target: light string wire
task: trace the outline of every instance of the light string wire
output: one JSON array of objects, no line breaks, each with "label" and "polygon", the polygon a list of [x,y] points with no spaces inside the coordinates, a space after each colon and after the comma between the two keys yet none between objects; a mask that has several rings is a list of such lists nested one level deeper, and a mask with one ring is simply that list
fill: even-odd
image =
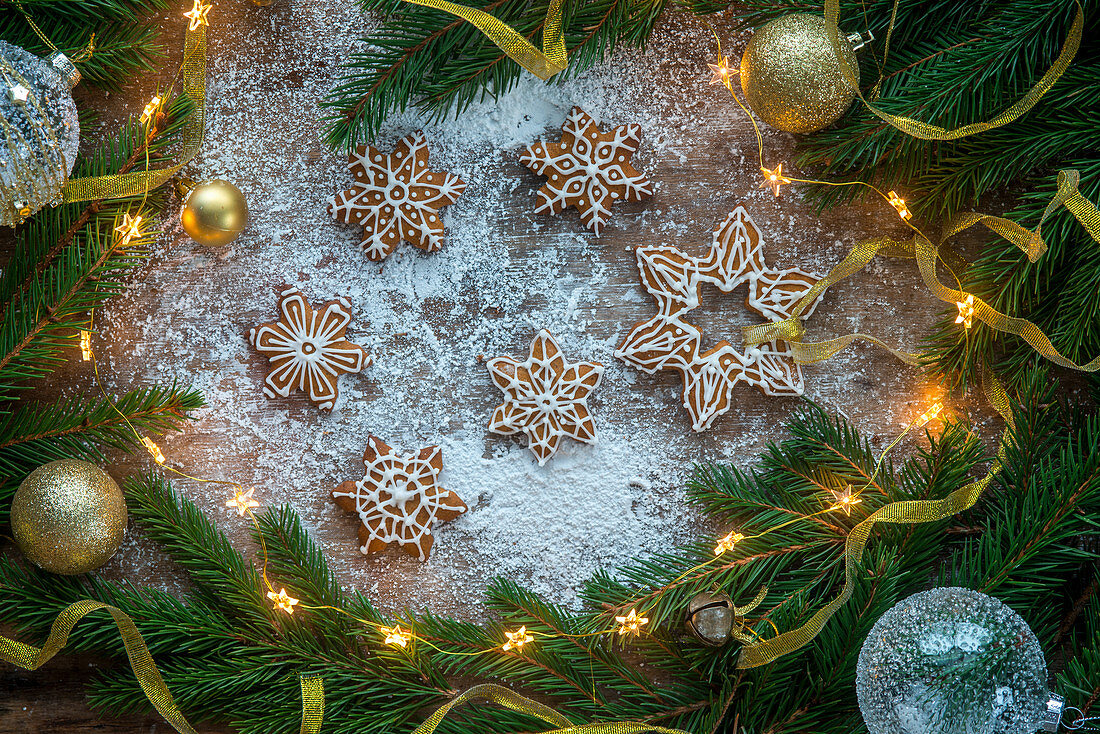
[{"label": "light string wire", "polygon": [[[24,7],[20,0],[15,0],[14,5],[40,40],[52,51],[61,53],[57,46],[47,37],[31,17]],[[72,57],[67,57],[73,64],[85,62],[93,56],[95,48],[95,32],[93,31],[90,36],[89,41],[79,53]]]}]

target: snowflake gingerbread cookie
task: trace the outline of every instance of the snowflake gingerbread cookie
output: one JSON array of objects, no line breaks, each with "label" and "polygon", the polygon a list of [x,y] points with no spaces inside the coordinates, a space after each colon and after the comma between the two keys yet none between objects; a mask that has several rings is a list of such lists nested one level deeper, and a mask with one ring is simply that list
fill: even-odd
[{"label": "snowflake gingerbread cookie", "polygon": [[535,173],[548,176],[548,180],[538,191],[537,213],[549,212],[556,215],[571,205],[579,211],[583,223],[598,236],[609,218],[613,201],[641,201],[654,193],[647,177],[632,166],[631,159],[640,145],[640,126],[636,124],[620,125],[608,133],[601,132],[595,121],[579,107],[573,107],[562,127],[562,137],[559,143],[549,144],[539,141],[528,147],[521,156],[521,162]]},{"label": "snowflake gingerbread cookie", "polygon": [[344,339],[346,328],[351,319],[350,303],[344,298],[326,302],[314,310],[297,289],[288,289],[281,294],[279,305],[281,319],[249,330],[249,340],[261,354],[266,355],[272,367],[265,380],[264,394],[270,398],[287,397],[293,388],[306,391],[310,399],[322,409],[331,410],[337,397],[337,380],[342,373],[359,373],[371,363],[371,358],[362,347]]},{"label": "snowflake gingerbread cookie", "polygon": [[[801,370],[784,341],[774,341],[738,351],[725,340],[703,352],[701,330],[684,319],[698,305],[701,285],[710,283],[725,293],[748,283],[747,307],[771,321],[787,318],[798,299],[820,279],[797,268],[778,270],[765,266],[761,234],[743,207],[736,208],[713,235],[711,249],[705,258],[692,258],[673,246],[638,247],[636,253],[642,283],[656,301],[658,314],[635,325],[615,353],[618,358],[650,374],[663,370],[676,370],[683,379],[683,403],[691,415],[694,431],[703,431],[731,407],[731,393],[736,383],[744,381],[768,395],[801,395],[804,387]],[[816,305],[816,301],[804,315],[808,317]]]},{"label": "snowflake gingerbread cookie", "polygon": [[336,194],[329,202],[328,210],[338,221],[363,227],[364,237],[360,244],[370,260],[381,261],[391,254],[402,240],[430,252],[441,248],[444,229],[439,208],[455,203],[467,186],[459,177],[446,172],[431,171],[428,167],[429,153],[425,136],[420,130],[400,139],[391,154],[385,155],[372,146],[359,146],[349,156],[349,167],[357,181],[352,188]]},{"label": "snowflake gingerbread cookie", "polygon": [[363,457],[366,473],[359,481],[344,481],[332,493],[333,501],[343,509],[357,514],[361,522],[358,532],[360,551],[364,554],[379,552],[391,544],[397,544],[407,553],[423,561],[428,557],[433,544],[432,525],[450,520],[465,512],[467,507],[455,493],[438,487],[437,480],[442,468],[442,455],[439,446],[425,447],[415,454],[400,455],[378,438],[370,435]]},{"label": "snowflake gingerbread cookie", "polygon": [[486,363],[492,379],[505,396],[505,402],[496,408],[489,423],[490,431],[506,435],[522,432],[528,437],[528,443],[540,466],[554,455],[562,436],[569,436],[579,441],[593,443],[597,440],[595,425],[587,406],[587,398],[600,384],[604,368],[602,364],[593,362],[568,362],[550,333],[545,329],[540,331],[532,342],[528,359],[522,363],[505,356],[495,358]]}]

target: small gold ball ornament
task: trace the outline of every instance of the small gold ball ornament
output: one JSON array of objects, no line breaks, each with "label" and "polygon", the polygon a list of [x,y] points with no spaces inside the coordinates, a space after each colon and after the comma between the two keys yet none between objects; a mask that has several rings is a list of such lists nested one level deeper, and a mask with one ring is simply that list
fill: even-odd
[{"label": "small gold ball ornament", "polygon": [[113,479],[99,467],[83,461],[68,459],[48,463],[36,469],[21,483],[13,499],[11,509],[11,524],[15,542],[28,559],[46,571],[66,575],[87,573],[100,567],[114,555],[122,541],[127,523],[127,510],[123,494]]},{"label": "small gold ball ornament", "polygon": [[[826,31],[824,16],[807,13],[793,13],[775,19],[757,29],[745,49],[740,66],[741,86],[749,107],[760,119],[773,128],[794,133],[808,133],[820,130],[840,118],[852,103],[855,94],[842,76],[838,59]],[[864,42],[857,33],[841,39],[841,52],[855,71],[858,81],[858,67],[853,40],[862,46]]]},{"label": "small gold ball ornament", "polygon": [[198,243],[212,247],[224,245],[234,241],[246,227],[248,220],[247,202],[239,189],[229,182],[219,178],[195,184],[190,181],[181,181],[180,188],[185,193],[180,213],[181,222],[185,231]]}]

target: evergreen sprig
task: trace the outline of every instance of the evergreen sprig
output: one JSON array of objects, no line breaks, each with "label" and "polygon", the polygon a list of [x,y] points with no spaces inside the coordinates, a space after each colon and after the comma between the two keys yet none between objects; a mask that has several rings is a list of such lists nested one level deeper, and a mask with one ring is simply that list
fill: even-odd
[{"label": "evergreen sprig", "polygon": [[[447,13],[394,0],[361,0],[364,11],[385,11],[391,15],[363,40],[367,50],[351,54],[344,66],[345,76],[324,100],[326,140],[333,148],[349,149],[373,139],[387,116],[411,107],[439,118],[460,113],[474,102],[506,93],[519,77],[523,69],[469,23]],[[562,25],[571,68],[555,79],[565,79],[589,67],[620,45],[643,46],[667,0],[564,0]],[[464,3],[480,8],[508,24],[539,48],[548,4],[545,0],[494,0],[488,3]]]},{"label": "evergreen sprig", "polygon": [[0,38],[39,56],[47,56],[53,49],[34,32],[23,11],[31,18],[51,44],[73,59],[85,50],[94,32],[93,54],[78,65],[84,81],[113,91],[119,89],[124,81],[136,74],[154,70],[165,55],[158,28],[150,21],[150,15],[167,7],[165,0],[82,0],[78,2],[59,2],[52,0],[0,0]]},{"label": "evergreen sprig", "polygon": [[[760,669],[736,671],[737,647],[703,648],[683,631],[683,607],[696,592],[725,590],[742,604],[765,582],[770,586],[764,603],[746,623],[760,637],[800,624],[840,589],[843,539],[855,522],[889,501],[943,497],[978,472],[992,457],[965,426],[951,422],[919,453],[896,468],[884,463],[851,518],[831,514],[808,518],[831,501],[828,489],[841,482],[868,484],[877,462],[876,451],[845,422],[810,404],[791,422],[791,438],[768,448],[752,473],[713,465],[701,466],[690,486],[691,499],[720,526],[758,531],[791,517],[807,518],[797,526],[740,544],[718,563],[682,576],[710,554],[710,546],[692,545],[636,562],[616,574],[600,573],[585,586],[583,610],[561,607],[512,582],[498,578],[486,592],[491,621],[485,626],[409,611],[396,620],[419,636],[406,648],[386,647],[372,625],[395,622],[361,595],[344,591],[295,513],[287,507],[269,508],[257,516],[271,582],[303,600],[293,617],[273,611],[264,596],[263,571],[244,558],[198,509],[160,479],[131,479],[125,486],[135,520],[189,573],[196,591],[186,603],[162,593],[99,580],[62,578],[23,568],[9,558],[0,560],[0,608],[3,620],[41,639],[59,609],[84,595],[110,602],[136,617],[171,688],[193,721],[226,721],[248,734],[297,732],[299,711],[298,674],[325,676],[327,732],[387,732],[410,729],[433,708],[472,683],[496,680],[558,708],[575,722],[632,719],[698,732],[759,731],[838,734],[863,731],[852,684],[861,641],[884,611],[934,580],[992,592],[1024,616],[1049,652],[1064,655],[1063,692],[1087,701],[1100,674],[1095,621],[1096,545],[1081,538],[1100,535],[1100,459],[1092,449],[1100,440],[1100,420],[1060,401],[1044,372],[1031,371],[1013,408],[1016,425],[1000,475],[981,502],[961,517],[913,526],[879,526],[866,553],[853,595],[809,646]],[[522,714],[489,707],[467,707],[446,720],[440,730],[456,734],[533,730],[538,724]],[[91,682],[91,702],[111,712],[147,711],[143,692],[124,667]],[[649,635],[629,640],[588,633],[608,629],[609,618],[635,605],[651,618]],[[77,647],[117,655],[121,649],[105,615],[81,622]],[[521,652],[500,650],[503,631],[523,625],[542,637]]]}]

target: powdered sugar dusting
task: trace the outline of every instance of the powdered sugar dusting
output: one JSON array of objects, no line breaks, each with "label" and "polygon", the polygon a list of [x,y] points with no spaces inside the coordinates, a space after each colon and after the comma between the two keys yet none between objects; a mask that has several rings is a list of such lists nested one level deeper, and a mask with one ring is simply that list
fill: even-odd
[{"label": "powdered sugar dusting", "polygon": [[[468,183],[466,193],[443,213],[447,230],[442,250],[431,255],[404,245],[379,266],[358,250],[359,230],[337,224],[324,212],[327,199],[352,182],[343,158],[321,144],[318,102],[339,78],[335,60],[349,54],[367,24],[350,3],[294,1],[266,10],[250,8],[239,22],[212,31],[208,138],[192,177],[224,176],[238,184],[250,202],[251,226],[237,242],[221,250],[204,249],[172,225],[132,290],[99,314],[108,384],[116,389],[175,379],[203,390],[210,405],[184,434],[162,440],[170,463],[207,477],[230,476],[256,489],[263,504],[288,502],[299,511],[345,585],[365,591],[388,608],[412,607],[477,618],[483,586],[494,575],[509,576],[558,602],[574,603],[580,583],[598,568],[611,568],[697,537],[704,525],[685,505],[682,486],[694,462],[712,459],[747,465],[766,441],[782,438],[780,427],[798,402],[737,387],[734,408],[707,433],[693,434],[674,375],[644,376],[615,359],[612,352],[632,325],[653,312],[638,282],[633,245],[673,243],[695,254],[704,253],[712,230],[736,204],[744,204],[762,229],[768,261],[824,273],[853,241],[888,222],[886,213],[841,210],[822,218],[790,195],[779,201],[759,188],[751,129],[743,114],[704,80],[711,41],[707,28],[686,14],[668,18],[646,52],[624,50],[600,67],[566,83],[548,85],[528,75],[499,100],[475,103],[456,120],[434,122],[412,113],[392,118],[376,142],[384,150],[413,129],[425,129],[434,169],[454,172]],[[557,218],[533,214],[540,179],[518,165],[519,150],[540,136],[556,140],[561,122],[574,103],[605,124],[639,123],[643,145],[633,161],[658,187],[650,202],[617,205],[599,241],[584,229],[572,209]],[[404,453],[437,443],[444,454],[440,485],[457,493],[470,507],[466,514],[437,528],[431,558],[423,564],[395,550],[366,558],[357,551],[356,519],[336,508],[328,494],[340,481],[362,477],[362,452],[370,432]],[[495,437],[485,426],[499,397],[483,362],[501,354],[521,359],[540,328],[549,329],[570,359],[603,362],[605,378],[589,403],[600,433],[596,445],[564,441],[553,459],[540,469],[520,438]],[[347,337],[375,358],[361,375],[344,375],[332,414],[321,413],[302,396],[270,400],[261,394],[266,362],[246,343],[248,329],[275,318],[279,291],[297,286],[313,304],[346,296],[354,316]],[[877,433],[890,434],[923,403],[917,374],[886,363],[879,354],[858,350],[806,374],[808,394]],[[917,282],[908,270],[891,262],[825,298],[814,321],[828,335],[889,324],[900,345],[912,347],[934,308],[899,306]],[[698,314],[705,338],[735,337],[752,319],[735,296],[709,291]],[[225,488],[182,481],[176,485],[246,548],[248,525],[224,508]],[[141,538],[131,538],[112,568],[132,578],[150,575],[160,559]],[[789,156],[791,137],[769,131],[765,143],[778,155]],[[858,287],[862,300],[842,308]]]}]

